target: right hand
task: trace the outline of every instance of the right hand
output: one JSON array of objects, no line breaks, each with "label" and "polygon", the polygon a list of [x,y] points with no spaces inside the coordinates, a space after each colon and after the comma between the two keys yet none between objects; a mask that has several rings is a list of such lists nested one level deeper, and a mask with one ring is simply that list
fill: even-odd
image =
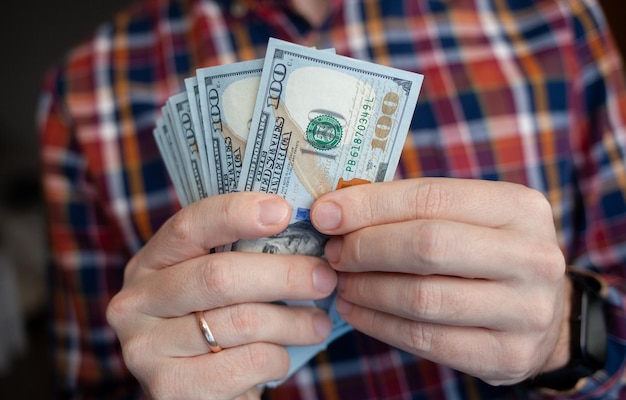
[{"label": "right hand", "polygon": [[[150,398],[223,399],[260,397],[260,392],[255,385],[283,378],[289,370],[289,358],[284,345],[311,345],[321,343],[330,332],[331,322],[323,311],[313,308],[287,307],[269,303],[280,300],[312,300],[327,297],[336,286],[336,274],[322,258],[308,256],[260,254],[230,252],[209,254],[210,249],[242,239],[251,239],[273,235],[284,230],[290,220],[290,207],[281,197],[256,193],[235,193],[205,199],[181,210],[166,222],[156,234],[126,265],[123,288],[111,301],[107,310],[107,318],[121,342],[125,362]],[[223,351],[212,354],[198,326],[193,312],[202,310],[210,328]]]}]

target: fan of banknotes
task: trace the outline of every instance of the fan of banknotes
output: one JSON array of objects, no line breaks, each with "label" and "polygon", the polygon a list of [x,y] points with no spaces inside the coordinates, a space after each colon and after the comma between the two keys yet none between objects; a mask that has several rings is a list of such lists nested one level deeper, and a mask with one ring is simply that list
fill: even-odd
[{"label": "fan of banknotes", "polygon": [[[392,180],[412,118],[423,79],[422,75],[337,55],[331,50],[320,50],[270,38],[264,59],[198,69],[195,76],[185,79],[185,91],[168,99],[154,130],[154,135],[180,202],[184,206],[207,197],[238,191],[254,191],[281,195],[290,203],[292,210],[290,226],[282,233],[269,238],[238,242],[221,250],[295,254],[322,255],[325,238],[310,225],[309,210],[315,199],[327,192],[353,185]],[[323,301],[297,303],[325,308],[333,321],[333,329],[326,342],[318,346],[290,347],[291,374],[334,339],[351,329],[334,309],[334,295]]]}]

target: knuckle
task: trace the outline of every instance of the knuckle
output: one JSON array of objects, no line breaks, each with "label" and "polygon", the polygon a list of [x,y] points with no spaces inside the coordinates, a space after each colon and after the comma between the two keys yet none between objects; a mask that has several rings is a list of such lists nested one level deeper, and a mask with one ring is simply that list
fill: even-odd
[{"label": "knuckle", "polygon": [[281,257],[284,267],[284,272],[280,276],[280,281],[274,282],[282,284],[280,289],[284,294],[284,298],[305,299],[311,299],[323,296],[315,287],[314,283],[313,272],[317,269],[329,269],[328,265],[325,261],[318,257],[304,256],[295,256]]},{"label": "knuckle", "polygon": [[308,273],[308,268],[304,268],[304,263],[308,263],[307,259],[296,256],[297,257],[284,257],[282,260],[284,268],[284,273],[280,274],[280,277],[270,283],[273,286],[279,289],[288,298],[300,298],[309,294],[314,294],[313,285],[312,274]]},{"label": "knuckle", "polygon": [[114,296],[108,304],[106,310],[106,319],[109,325],[115,330],[116,328],[123,318],[126,308],[123,301],[119,299],[121,298],[119,293]]},{"label": "knuckle", "polygon": [[355,300],[363,296],[369,296],[373,294],[370,279],[364,274],[355,273],[349,275],[349,279],[345,279],[345,286],[341,294],[344,297],[348,300]]},{"label": "knuckle", "polygon": [[423,184],[415,186],[414,193],[409,194],[415,199],[416,208],[416,217],[419,218],[431,219],[439,217],[443,213],[450,207],[452,200],[450,192],[446,191],[444,186],[433,180],[426,180]]},{"label": "knuckle", "polygon": [[[219,203],[218,207],[217,214],[222,216],[222,221],[226,224],[232,221],[236,221],[242,219],[242,213],[246,212],[250,206],[250,205],[238,200],[240,197],[231,196],[233,197],[228,199],[230,201],[224,201]],[[244,220],[250,220],[246,216]]]},{"label": "knuckle", "polygon": [[256,235],[268,233],[258,224],[254,222],[257,221],[257,208],[260,200],[259,193],[249,192],[240,192],[238,193],[232,193],[217,197],[221,200],[216,205],[216,215],[218,218],[218,225],[230,230],[240,230],[244,229],[246,231],[244,235],[241,239],[253,239],[259,237]]},{"label": "knuckle", "polygon": [[228,275],[229,266],[226,257],[210,257],[205,267],[201,269],[202,273],[198,275],[201,280],[200,287],[204,287],[206,294],[210,297],[225,300],[228,295],[232,293],[231,286],[231,280]]},{"label": "knuckle", "polygon": [[122,350],[125,364],[131,372],[136,373],[139,371],[144,371],[144,367],[146,363],[146,355],[151,354],[150,341],[146,339],[144,335],[136,335],[122,343]]},{"label": "knuckle", "polygon": [[532,296],[536,299],[532,302],[533,306],[528,308],[525,313],[526,315],[525,321],[529,330],[535,332],[544,332],[551,327],[557,319],[555,314],[554,299],[554,294],[550,295],[538,295]]},{"label": "knuckle", "polygon": [[525,211],[523,215],[533,215],[541,219],[549,218],[552,219],[552,208],[546,196],[541,192],[535,189],[520,185],[515,185],[519,190],[519,195],[511,197],[516,201],[515,207]]},{"label": "knuckle", "polygon": [[545,253],[544,258],[545,267],[542,269],[544,278],[552,282],[559,281],[563,279],[565,275],[567,266],[566,263],[565,258],[562,252],[559,247],[555,244],[548,249]]},{"label": "knuckle", "polygon": [[534,271],[533,278],[540,278],[543,282],[550,283],[560,282],[565,276],[567,266],[563,253],[556,242],[536,242],[533,251],[528,253],[529,261],[528,265],[533,268]]},{"label": "knuckle", "polygon": [[389,208],[388,200],[384,196],[377,192],[373,194],[367,191],[366,185],[357,185],[346,188],[346,191],[340,191],[344,196],[342,199],[342,211],[344,215],[341,224],[342,226],[351,225],[350,220],[358,218],[360,224],[367,226],[371,226],[379,217],[380,207]]},{"label": "knuckle", "polygon": [[443,236],[442,227],[441,223],[432,221],[423,221],[416,232],[412,236],[411,241],[411,245],[415,259],[414,261],[420,265],[435,266],[440,265],[446,257],[447,251],[447,242]]},{"label": "knuckle", "polygon": [[494,386],[505,385],[512,385],[520,382],[528,378],[537,372],[537,367],[541,358],[543,353],[537,349],[536,343],[532,337],[528,336],[502,334],[493,334],[492,339],[493,347],[487,360],[478,366],[479,370],[476,376],[478,376],[487,383]]},{"label": "knuckle", "polygon": [[249,346],[249,359],[248,361],[253,371],[257,371],[267,381],[283,379],[289,371],[290,359],[289,355],[285,347],[266,343],[256,343]]},{"label": "knuckle", "polygon": [[302,287],[302,267],[296,263],[290,262],[286,268],[286,273],[284,274],[285,284],[285,288],[292,288],[296,289]]},{"label": "knuckle", "polygon": [[[375,224],[375,221],[380,218],[380,210],[389,209],[390,206],[388,197],[383,194],[373,195],[375,196],[366,195],[362,195],[361,198],[363,198],[363,203],[354,208],[360,212],[364,222],[364,226],[369,226]],[[364,188],[359,188],[360,191]]]},{"label": "knuckle", "polygon": [[235,332],[242,336],[244,341],[247,341],[251,339],[255,332],[258,332],[262,325],[262,321],[258,313],[256,313],[254,308],[249,302],[232,307],[229,316],[229,321]]},{"label": "knuckle", "polygon": [[365,241],[363,239],[362,235],[362,231],[358,231],[350,234],[344,237],[344,240],[347,244],[342,245],[342,252],[348,252],[344,255],[355,264],[358,265],[362,265],[367,257],[367,253],[368,247],[364,245]]},{"label": "knuckle", "polygon": [[555,318],[554,312],[550,311],[547,307],[538,307],[534,312],[529,315],[528,322],[529,327],[534,331],[544,331],[551,326]]},{"label": "knuckle", "polygon": [[135,309],[133,302],[127,291],[120,291],[111,299],[106,308],[106,318],[109,325],[116,331],[121,327],[125,325],[125,322]]},{"label": "knuckle", "polygon": [[537,353],[534,347],[530,345],[529,340],[522,340],[518,337],[513,340],[508,340],[504,346],[502,351],[499,356],[498,363],[499,377],[498,384],[511,383],[515,383],[523,380],[532,375],[537,358]]},{"label": "knuckle", "polygon": [[271,363],[272,358],[269,351],[263,346],[258,346],[255,350],[250,352],[249,357],[250,364],[254,370],[263,370],[267,368]]},{"label": "knuckle", "polygon": [[262,343],[257,343],[246,347],[248,350],[245,355],[245,362],[249,365],[251,370],[258,371],[271,370],[273,366],[273,355],[271,349],[271,347]]},{"label": "knuckle", "polygon": [[552,209],[550,204],[548,200],[543,193],[535,189],[530,188],[526,188],[526,203],[534,210],[538,213],[547,214],[552,215]]},{"label": "knuckle", "polygon": [[413,294],[412,298],[408,303],[411,308],[409,312],[417,317],[426,318],[438,315],[442,308],[443,298],[440,286],[432,283],[427,280],[419,280],[413,290]]},{"label": "knuckle", "polygon": [[169,221],[168,228],[168,234],[173,238],[178,241],[185,241],[191,238],[191,218],[187,216],[189,215],[191,210],[187,209],[183,209],[178,212],[171,217]]},{"label": "knuckle", "polygon": [[407,341],[408,339],[407,345],[416,351],[423,352],[428,352],[432,351],[435,345],[434,340],[434,333],[432,327],[428,324],[417,322],[411,322],[408,327],[409,331]]},{"label": "knuckle", "polygon": [[137,274],[137,271],[140,267],[140,261],[138,261],[139,255],[141,251],[139,252],[134,254],[125,266],[123,276],[124,282],[129,282],[132,280],[133,276]]}]

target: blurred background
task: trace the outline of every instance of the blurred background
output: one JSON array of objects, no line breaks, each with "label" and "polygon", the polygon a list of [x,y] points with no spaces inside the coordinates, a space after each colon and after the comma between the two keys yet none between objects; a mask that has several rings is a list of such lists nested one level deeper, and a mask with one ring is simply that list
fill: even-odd
[{"label": "blurred background", "polygon": [[46,247],[44,219],[39,181],[39,165],[35,114],[39,90],[44,72],[59,60],[67,49],[83,40],[94,31],[96,26],[132,0],[21,0],[8,2],[0,16],[0,47],[5,55],[0,63],[0,399],[49,399],[51,386],[50,361],[47,343],[45,273]]},{"label": "blurred background", "polygon": [[[47,346],[45,272],[46,248],[44,217],[38,175],[39,165],[35,115],[38,92],[44,72],[61,58],[67,49],[86,38],[100,22],[107,20],[114,12],[134,0],[47,0],[21,0],[8,3],[0,17],[0,39],[5,58],[0,64],[0,399],[48,399],[51,385],[50,360]],[[626,3],[622,0],[601,0],[623,54],[626,50],[626,25],[622,21],[626,15]]]}]

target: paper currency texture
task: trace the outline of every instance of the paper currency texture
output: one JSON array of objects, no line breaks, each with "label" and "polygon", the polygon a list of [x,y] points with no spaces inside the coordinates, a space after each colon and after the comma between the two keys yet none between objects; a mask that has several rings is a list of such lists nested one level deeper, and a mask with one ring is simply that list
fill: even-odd
[{"label": "paper currency texture", "polygon": [[[240,177],[237,190],[278,194],[287,200],[292,208],[291,223],[285,231],[273,237],[235,242],[231,249],[241,251],[322,256],[326,238],[314,229],[310,222],[310,208],[315,200],[323,194],[352,185],[386,181],[393,178],[413,115],[422,81],[422,75],[364,62],[278,40],[270,39],[261,77]],[[338,313],[335,307],[336,292],[328,298],[321,301],[300,302],[286,301],[287,305],[314,306],[326,309],[333,323],[333,329],[326,341],[318,346],[288,347],[291,360],[289,376],[336,338],[351,329]],[[275,386],[281,382],[270,382],[268,386]]]}]

